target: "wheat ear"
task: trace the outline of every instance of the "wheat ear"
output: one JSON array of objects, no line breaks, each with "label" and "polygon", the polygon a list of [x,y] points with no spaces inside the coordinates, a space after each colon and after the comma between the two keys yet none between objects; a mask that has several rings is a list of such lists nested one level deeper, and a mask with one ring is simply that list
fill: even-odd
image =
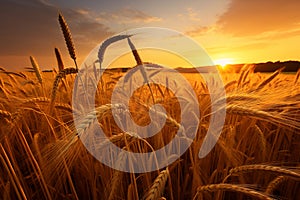
[{"label": "wheat ear", "polygon": [[135,60],[137,64],[138,65],[142,65],[143,63],[139,55],[137,50],[134,45],[130,39],[131,38],[127,38],[128,42],[129,45],[134,56]]},{"label": "wheat ear", "polygon": [[61,54],[58,48],[55,48],[55,54],[57,61],[59,71],[62,71],[64,69],[64,65],[62,59]]},{"label": "wheat ear", "polygon": [[[29,104],[44,103],[48,103],[52,101],[48,98],[46,97],[38,97],[34,98],[28,99],[22,103],[22,105]],[[72,112],[74,111],[70,105],[69,104],[61,103],[55,103],[55,108],[67,111]]]},{"label": "wheat ear", "polygon": [[30,56],[30,58],[31,64],[33,68],[37,78],[40,84],[42,84],[43,81],[41,72],[40,68],[38,64],[33,56]]},{"label": "wheat ear", "polygon": [[277,76],[279,75],[284,68],[283,66],[282,68],[281,68],[277,70],[267,78],[260,83],[255,90],[257,91],[260,90],[266,85],[270,82]]},{"label": "wheat ear", "polygon": [[154,200],[160,198],[162,196],[165,186],[166,183],[169,176],[169,172],[168,168],[165,170],[161,171],[157,178],[154,180],[153,184],[150,189],[146,192],[143,198],[145,200]]},{"label": "wheat ear", "polygon": [[[80,124],[77,128],[77,135],[81,136],[81,135],[85,133],[85,131],[89,129],[92,124],[99,118],[99,120],[104,117],[107,113],[111,112],[112,109],[121,110],[127,111],[126,110],[126,109],[123,105],[119,104],[106,104],[95,108],[95,110],[87,114],[84,119],[83,118]],[[106,143],[104,142],[103,142],[104,144]]]},{"label": "wheat ear", "polygon": [[54,81],[53,84],[51,96],[51,104],[55,101],[57,89],[58,89],[59,83],[60,82],[62,78],[66,77],[66,75],[79,73],[78,72],[78,69],[72,68],[68,68],[61,70],[56,76]]},{"label": "wheat ear", "polygon": [[69,52],[70,57],[72,58],[75,64],[77,70],[78,68],[76,60],[75,46],[72,39],[71,33],[66,21],[61,13],[59,13],[59,17],[58,18],[61,29],[63,33],[64,38]]},{"label": "wheat ear", "polygon": [[279,176],[277,177],[272,181],[269,183],[265,191],[266,194],[270,194],[269,195],[273,193],[273,192],[278,186],[279,185],[283,182],[287,180],[288,178],[284,176]]},{"label": "wheat ear", "polygon": [[123,132],[125,133],[120,133],[116,135],[114,135],[100,143],[98,147],[97,145],[97,151],[100,151],[100,149],[107,148],[111,143],[116,144],[120,144],[117,146],[121,146],[122,147],[126,145],[126,141],[129,142],[133,141],[134,140],[139,138],[134,134],[132,133]]},{"label": "wheat ear", "polygon": [[228,105],[226,108],[226,112],[229,114],[233,114],[242,116],[246,116],[251,118],[258,119],[264,121],[266,121],[272,123],[276,125],[280,125],[288,128],[291,127],[298,129],[300,129],[300,127],[298,123],[297,124],[297,119],[294,119],[286,118],[278,114],[275,115],[269,112],[249,108],[244,106],[234,105]]},{"label": "wheat ear", "polygon": [[98,51],[98,60],[100,64],[100,67],[103,61],[104,55],[104,54],[108,46],[113,43],[130,37],[133,35],[117,35],[115,36],[114,36],[104,41],[101,45]]},{"label": "wheat ear", "polygon": [[295,172],[281,167],[265,165],[244,165],[242,166],[241,166],[231,169],[228,176],[239,173],[242,173],[254,171],[263,171],[276,173],[289,177],[293,179],[299,180],[300,178],[300,173]]},{"label": "wheat ear", "polygon": [[11,115],[12,116],[10,112],[4,110],[0,110],[0,117],[11,119]]},{"label": "wheat ear", "polygon": [[266,195],[251,189],[237,185],[231,184],[227,184],[221,183],[223,184],[213,184],[209,185],[201,186],[197,188],[197,192],[194,198],[195,200],[199,194],[203,192],[207,192],[222,191],[229,191],[242,193],[249,196],[259,199],[268,200],[272,200],[272,198],[271,198]]}]

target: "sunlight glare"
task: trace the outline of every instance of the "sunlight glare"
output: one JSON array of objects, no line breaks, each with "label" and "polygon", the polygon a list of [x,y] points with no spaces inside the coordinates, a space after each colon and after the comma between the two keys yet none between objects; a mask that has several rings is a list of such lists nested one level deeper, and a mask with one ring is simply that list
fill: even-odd
[{"label": "sunlight glare", "polygon": [[224,59],[219,59],[214,61],[215,66],[216,65],[218,65],[222,68],[225,68],[227,65],[232,63],[232,59],[228,58],[222,58]]}]

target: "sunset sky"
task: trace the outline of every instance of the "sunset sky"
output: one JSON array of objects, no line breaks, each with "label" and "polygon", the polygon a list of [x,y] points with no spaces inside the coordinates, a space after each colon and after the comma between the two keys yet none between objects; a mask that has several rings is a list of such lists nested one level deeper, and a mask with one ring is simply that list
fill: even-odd
[{"label": "sunset sky", "polygon": [[54,47],[60,48],[66,65],[72,65],[72,61],[68,56],[64,41],[57,20],[57,12],[62,12],[68,23],[72,33],[80,64],[95,46],[108,37],[128,29],[147,26],[169,28],[183,33],[195,39],[208,53],[211,58],[217,63],[221,60],[233,63],[248,63],[272,61],[300,60],[300,0],[294,0],[213,0],[209,1],[203,0],[183,0],[124,0],[120,1],[88,0],[73,0],[68,1],[50,0],[1,0],[0,13],[0,66],[9,69],[20,69],[30,65],[29,56],[33,55],[44,69],[56,67],[56,60],[54,54]]}]

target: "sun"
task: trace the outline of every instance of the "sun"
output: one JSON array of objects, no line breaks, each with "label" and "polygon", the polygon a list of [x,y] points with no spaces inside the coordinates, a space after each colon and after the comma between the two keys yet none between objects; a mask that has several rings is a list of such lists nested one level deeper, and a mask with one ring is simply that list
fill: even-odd
[{"label": "sun", "polygon": [[227,65],[232,63],[232,59],[228,58],[222,58],[224,59],[219,59],[214,61],[214,64],[219,66],[224,69],[224,67],[225,69]]}]

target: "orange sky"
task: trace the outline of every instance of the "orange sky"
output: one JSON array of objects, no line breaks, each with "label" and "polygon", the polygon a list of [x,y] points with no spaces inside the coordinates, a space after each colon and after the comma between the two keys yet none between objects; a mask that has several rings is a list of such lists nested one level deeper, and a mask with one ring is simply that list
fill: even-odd
[{"label": "orange sky", "polygon": [[53,47],[60,48],[66,65],[72,65],[72,61],[69,57],[57,21],[57,11],[63,12],[72,32],[78,56],[78,62],[81,63],[92,49],[104,39],[114,34],[133,28],[148,26],[164,27],[180,31],[196,40],[208,53],[211,58],[217,62],[221,60],[234,63],[248,63],[283,60],[300,60],[300,1],[296,0],[285,1],[281,0],[253,0],[249,1],[237,0],[218,0],[206,1],[202,0],[196,1],[189,0],[185,1],[175,0],[157,1],[132,0],[116,1],[100,1],[88,0],[84,1],[32,0],[23,1],[19,0],[2,0],[0,8],[0,66],[9,69],[20,69],[30,65],[29,56],[33,55],[44,69],[51,68],[56,65]]}]

